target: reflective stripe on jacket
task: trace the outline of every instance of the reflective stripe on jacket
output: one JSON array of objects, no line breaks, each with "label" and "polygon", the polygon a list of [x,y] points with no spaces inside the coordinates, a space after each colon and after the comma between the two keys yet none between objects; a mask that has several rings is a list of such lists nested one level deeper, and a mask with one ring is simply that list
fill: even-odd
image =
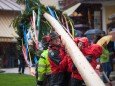
[{"label": "reflective stripe on jacket", "polygon": [[39,61],[38,62],[38,81],[43,81],[45,77],[45,75],[46,75],[50,74],[51,70],[49,61],[48,60],[48,49],[46,50],[44,50],[40,57]]}]

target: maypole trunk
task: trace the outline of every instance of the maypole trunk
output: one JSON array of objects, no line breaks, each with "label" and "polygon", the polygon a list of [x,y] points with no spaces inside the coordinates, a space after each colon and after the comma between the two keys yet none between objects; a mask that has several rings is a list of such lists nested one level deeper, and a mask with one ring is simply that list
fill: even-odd
[{"label": "maypole trunk", "polygon": [[74,42],[68,34],[59,23],[59,22],[50,15],[48,13],[44,13],[44,15],[43,15],[47,21],[51,22],[50,23],[58,34],[61,35],[62,39],[63,42],[67,50],[67,51],[72,59],[74,63],[81,75],[87,86],[105,86],[103,82],[100,78],[96,73],[92,67],[81,52]]}]

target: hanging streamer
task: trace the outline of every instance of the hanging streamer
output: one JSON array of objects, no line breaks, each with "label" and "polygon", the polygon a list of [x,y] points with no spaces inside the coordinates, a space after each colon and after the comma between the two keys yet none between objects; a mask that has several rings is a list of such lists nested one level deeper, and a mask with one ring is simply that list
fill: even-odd
[{"label": "hanging streamer", "polygon": [[38,34],[38,39],[40,35],[40,21],[41,17],[40,19],[41,11],[40,13],[41,9],[40,11],[40,6],[38,6],[38,11],[37,22]]},{"label": "hanging streamer", "polygon": [[34,56],[34,60],[35,64],[38,64],[38,60],[37,60],[36,56]]},{"label": "hanging streamer", "polygon": [[[66,32],[69,34],[70,37],[73,39],[74,36],[72,37],[71,33],[69,32],[70,31],[65,28],[65,26],[64,26],[64,20],[63,20],[63,16],[62,16],[61,21],[62,21],[62,26],[63,26],[63,28],[66,30]],[[47,7],[52,17],[54,17],[56,19],[56,16],[57,16],[56,12],[55,13],[50,9],[50,7]],[[60,19],[57,17],[57,19]],[[58,21],[59,23],[60,21]],[[56,16],[55,15],[56,15]]]},{"label": "hanging streamer", "polygon": [[63,27],[65,25],[64,22],[63,16],[61,14],[61,20]]},{"label": "hanging streamer", "polygon": [[31,20],[32,24],[32,25],[34,32],[35,37],[36,49],[38,49],[38,31],[36,29],[36,14],[34,10],[33,11],[33,21],[31,18],[32,22]]},{"label": "hanging streamer", "polygon": [[68,22],[66,18],[62,13],[63,18],[64,17],[66,29],[69,31],[69,29]]},{"label": "hanging streamer", "polygon": [[56,19],[55,13],[51,10],[49,6],[47,7],[49,11],[53,18],[54,17]]},{"label": "hanging streamer", "polygon": [[29,51],[29,55],[30,65],[30,67],[34,66],[32,64],[32,61],[31,56]]},{"label": "hanging streamer", "polygon": [[30,73],[34,76],[35,76],[35,70],[33,70],[33,67],[32,69],[29,63],[28,58],[28,57],[26,53],[26,49],[27,50],[24,44],[23,43],[23,38],[22,40],[22,50],[25,61],[29,69]]},{"label": "hanging streamer", "polygon": [[28,1],[29,0],[26,0],[26,5],[28,9],[28,12],[30,12],[30,7]]},{"label": "hanging streamer", "polygon": [[59,22],[61,23],[61,21],[60,21],[58,16],[55,10],[54,12],[56,17]]},{"label": "hanging streamer", "polygon": [[75,34],[74,33],[74,28],[72,22],[69,20],[72,30],[72,35],[74,39]]},{"label": "hanging streamer", "polygon": [[[35,76],[35,70],[32,68],[31,63],[29,62],[29,60],[28,60],[28,42],[27,42],[27,36],[26,36],[27,34],[26,34],[26,28],[25,27],[24,24],[22,24],[22,28],[23,28],[24,41],[25,45],[23,44],[23,40],[22,40],[22,52],[23,52],[23,55],[26,63],[29,69],[30,72],[33,76]],[[26,47],[25,46],[26,46]]]},{"label": "hanging streamer", "polygon": [[36,24],[36,14],[34,10],[32,11],[33,17],[33,26],[35,38],[35,41],[37,41],[37,37]]},{"label": "hanging streamer", "polygon": [[26,54],[28,57],[28,44],[26,34],[26,29],[24,24],[22,24],[23,32],[24,37],[24,41],[26,48]]},{"label": "hanging streamer", "polygon": [[22,42],[22,50],[24,57],[26,63],[29,69],[30,73],[34,76],[35,76],[35,70],[31,67],[27,58],[26,52],[26,48],[23,44]]},{"label": "hanging streamer", "polygon": [[[71,34],[65,27],[60,21],[59,19],[58,21],[62,26],[64,29],[69,35],[73,40],[73,38]],[[60,18],[58,17],[56,11],[55,14],[57,18],[58,19]],[[61,17],[61,19],[62,19],[62,18]]]}]

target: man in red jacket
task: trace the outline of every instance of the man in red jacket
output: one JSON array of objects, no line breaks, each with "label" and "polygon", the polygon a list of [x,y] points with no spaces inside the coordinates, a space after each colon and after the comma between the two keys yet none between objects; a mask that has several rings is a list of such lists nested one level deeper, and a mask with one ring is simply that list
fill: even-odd
[{"label": "man in red jacket", "polygon": [[59,34],[54,31],[55,32],[53,32],[49,34],[49,43],[50,43],[48,55],[51,68],[51,81],[50,79],[51,83],[51,86],[68,86],[66,85],[65,84],[64,78],[65,80],[65,74],[64,74],[66,70],[67,66],[67,60],[65,54],[66,56],[65,50],[64,52],[64,47],[62,46],[61,37]]}]

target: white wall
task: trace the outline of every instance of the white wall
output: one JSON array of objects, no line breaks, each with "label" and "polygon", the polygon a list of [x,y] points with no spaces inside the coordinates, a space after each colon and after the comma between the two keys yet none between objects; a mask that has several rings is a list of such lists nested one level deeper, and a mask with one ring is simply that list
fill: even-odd
[{"label": "white wall", "polygon": [[[103,25],[102,26],[104,31],[106,32],[107,30],[107,18],[108,20],[107,12],[109,11],[106,10],[107,6],[115,6],[115,1],[110,1],[108,2],[103,2],[102,5],[102,23]],[[115,12],[112,8],[111,12],[113,10]]]}]

